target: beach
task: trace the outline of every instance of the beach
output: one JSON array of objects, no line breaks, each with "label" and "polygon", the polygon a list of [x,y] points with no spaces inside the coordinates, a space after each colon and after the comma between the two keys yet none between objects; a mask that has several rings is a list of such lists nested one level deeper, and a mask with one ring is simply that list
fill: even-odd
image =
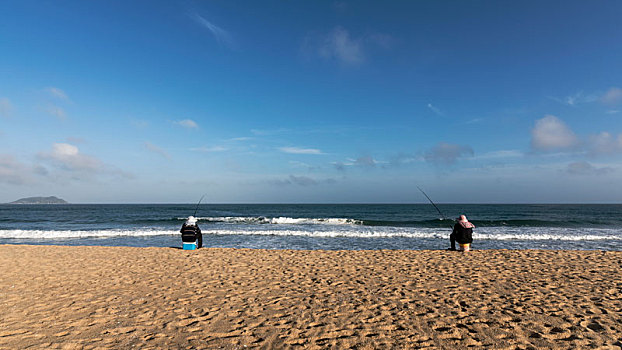
[{"label": "beach", "polygon": [[75,349],[141,348],[210,349],[279,348],[308,349],[341,348],[366,349],[415,348],[448,349],[486,348],[493,349],[569,349],[582,348],[617,349],[622,347],[621,251],[477,250],[465,254],[440,250],[369,250],[347,251],[235,249],[214,248],[188,251],[172,248],[138,248],[132,247],[0,245],[0,349],[48,348]]}]

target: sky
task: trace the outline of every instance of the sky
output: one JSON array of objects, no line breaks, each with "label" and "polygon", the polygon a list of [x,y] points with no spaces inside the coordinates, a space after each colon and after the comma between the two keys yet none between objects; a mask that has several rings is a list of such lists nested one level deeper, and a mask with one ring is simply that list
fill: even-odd
[{"label": "sky", "polygon": [[0,203],[32,196],[57,196],[73,203],[194,203],[205,193],[205,203],[427,203],[417,185],[438,203],[622,203],[622,2],[618,1],[269,1],[56,1],[0,0]]}]

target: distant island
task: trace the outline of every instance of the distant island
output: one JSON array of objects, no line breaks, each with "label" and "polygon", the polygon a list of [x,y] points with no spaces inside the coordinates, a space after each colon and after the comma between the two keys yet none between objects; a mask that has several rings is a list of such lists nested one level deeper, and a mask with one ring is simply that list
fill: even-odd
[{"label": "distant island", "polygon": [[68,202],[62,199],[58,198],[54,196],[50,196],[48,197],[31,197],[19,199],[15,201],[8,203],[11,204],[69,204]]}]

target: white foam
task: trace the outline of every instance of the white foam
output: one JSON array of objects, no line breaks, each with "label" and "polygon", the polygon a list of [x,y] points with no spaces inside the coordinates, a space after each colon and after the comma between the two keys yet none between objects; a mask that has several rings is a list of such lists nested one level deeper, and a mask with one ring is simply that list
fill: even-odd
[{"label": "white foam", "polygon": [[235,235],[252,235],[275,236],[298,236],[317,237],[328,238],[332,237],[375,238],[405,237],[418,238],[441,238],[442,236],[437,233],[433,232],[413,231],[415,232],[397,231],[380,231],[376,230],[362,231],[349,231],[345,230],[341,231],[329,230],[316,231],[294,230],[251,230],[253,231],[239,229],[241,230],[213,230],[203,231],[204,234]]},{"label": "white foam", "polygon": [[178,231],[160,230],[0,230],[0,238],[25,239],[46,239],[69,238],[106,237],[129,236],[152,236],[178,234]]},{"label": "white foam", "polygon": [[[396,237],[413,238],[425,238],[448,239],[451,232],[449,230],[430,228],[412,228],[376,227],[365,229],[360,227],[356,229],[347,229],[303,230],[287,229],[269,230],[254,229],[250,230],[242,229],[220,229],[203,231],[205,233],[227,235],[264,235],[287,236],[334,237],[386,238]],[[524,228],[509,230],[503,227],[492,227],[483,229],[473,234],[474,240],[496,240],[500,241],[511,240],[522,240],[531,241],[550,240],[573,241],[618,240],[622,240],[622,235],[619,231],[612,229],[583,229],[547,228]]]},{"label": "white foam", "polygon": [[[253,225],[245,227],[235,226],[231,228],[227,227],[211,228],[203,226],[203,234],[234,235],[252,235],[295,236],[320,237],[385,238],[397,237],[412,238],[449,239],[450,229],[401,227],[372,227],[340,224],[334,225],[319,225],[311,227],[293,225],[287,226],[277,226]],[[622,231],[617,229],[577,228],[570,229],[564,228],[523,227],[519,228],[495,227],[477,228],[473,235],[474,240],[515,241],[539,241],[548,240],[571,241],[585,241],[622,240]],[[157,229],[140,228],[131,230],[0,230],[0,239],[46,239],[69,238],[136,236],[180,235],[177,229],[166,230],[161,228]]]},{"label": "white foam", "polygon": [[[290,225],[307,224],[330,225],[362,225],[364,221],[347,218],[302,218],[280,217],[266,217],[261,216],[257,217],[200,217],[198,221],[211,222],[238,223],[255,224],[285,224]],[[177,218],[180,220],[185,220],[185,218]]]},{"label": "white foam", "polygon": [[502,227],[493,227],[489,228],[484,228],[473,234],[474,239],[501,240],[534,240],[532,241],[545,240],[578,241],[611,240],[622,240],[622,235],[620,230],[612,229],[587,228],[531,227],[512,228]]}]

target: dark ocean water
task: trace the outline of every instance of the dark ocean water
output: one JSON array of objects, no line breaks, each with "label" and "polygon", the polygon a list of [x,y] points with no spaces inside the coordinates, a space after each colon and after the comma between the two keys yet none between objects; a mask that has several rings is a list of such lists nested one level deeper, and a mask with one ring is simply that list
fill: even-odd
[{"label": "dark ocean water", "polygon": [[[352,250],[367,249],[441,249],[447,248],[453,220],[439,218],[439,213],[430,205],[419,204],[409,205],[372,204],[366,205],[302,205],[298,204],[264,205],[227,205],[205,204],[200,206],[196,215],[204,235],[204,245],[208,247],[234,247],[239,248]],[[178,231],[185,218],[194,212],[195,204],[182,205],[0,205],[0,244],[32,244],[179,247],[181,243]],[[563,249],[622,250],[622,205],[502,205],[438,204],[441,211],[451,219],[465,213],[475,225],[473,249]]]}]

